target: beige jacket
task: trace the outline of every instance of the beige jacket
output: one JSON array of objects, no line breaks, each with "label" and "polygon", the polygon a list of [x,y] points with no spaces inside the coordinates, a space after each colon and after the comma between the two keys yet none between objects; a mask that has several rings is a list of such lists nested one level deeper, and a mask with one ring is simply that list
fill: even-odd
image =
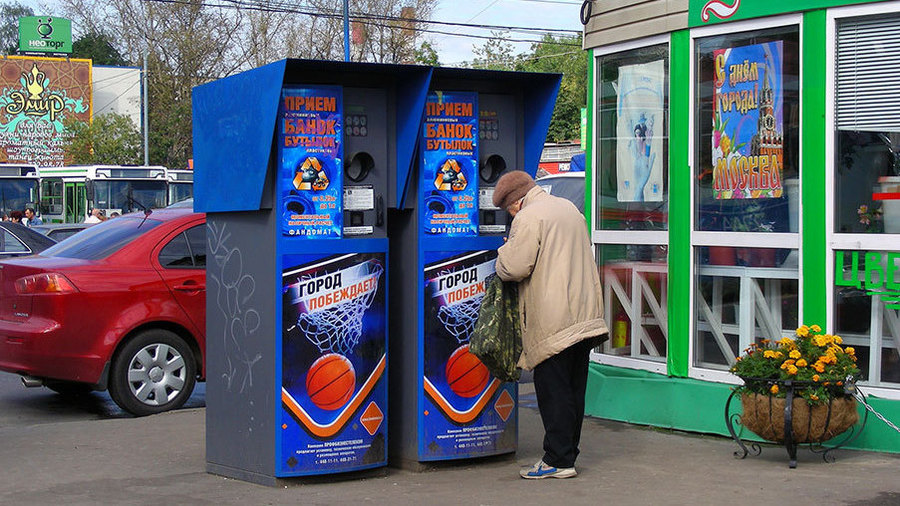
[{"label": "beige jacket", "polygon": [[597,267],[593,258],[584,218],[573,204],[567,200],[549,195],[539,187],[534,187],[526,195],[523,206],[513,220],[508,240],[498,251],[496,272],[503,281],[519,281],[520,320],[523,328],[523,351],[517,366],[528,370],[579,341],[609,332],[603,317],[601,287]]}]

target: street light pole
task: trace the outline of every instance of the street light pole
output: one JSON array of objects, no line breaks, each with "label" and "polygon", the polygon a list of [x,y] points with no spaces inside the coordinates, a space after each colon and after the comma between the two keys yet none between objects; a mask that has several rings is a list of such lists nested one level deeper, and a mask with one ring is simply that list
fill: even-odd
[{"label": "street light pole", "polygon": [[144,154],[144,165],[149,166],[149,158],[148,123],[148,87],[147,70],[148,66],[147,62],[149,51],[145,46],[143,62],[143,73],[142,77],[143,85],[143,120]]},{"label": "street light pole", "polygon": [[344,40],[344,61],[349,62],[350,60],[349,28],[349,0],[343,0],[343,18]]}]

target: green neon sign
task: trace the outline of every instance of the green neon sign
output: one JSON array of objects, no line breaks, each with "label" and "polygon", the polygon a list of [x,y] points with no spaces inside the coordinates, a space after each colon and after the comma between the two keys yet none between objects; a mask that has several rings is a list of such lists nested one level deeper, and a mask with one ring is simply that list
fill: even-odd
[{"label": "green neon sign", "polygon": [[[865,289],[867,295],[874,297],[879,295],[889,309],[900,309],[900,284],[896,279],[896,274],[900,268],[897,264],[897,259],[900,259],[900,252],[889,252],[871,251],[867,252],[855,251],[836,251],[835,268],[835,285]],[[850,254],[849,265],[845,265],[845,254]],[[863,265],[860,266],[860,254],[863,254]]]}]

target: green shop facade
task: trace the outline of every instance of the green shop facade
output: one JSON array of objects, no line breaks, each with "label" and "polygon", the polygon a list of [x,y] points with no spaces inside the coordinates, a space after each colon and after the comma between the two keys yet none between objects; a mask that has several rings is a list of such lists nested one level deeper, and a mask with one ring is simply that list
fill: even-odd
[{"label": "green shop facade", "polygon": [[[611,337],[592,357],[587,404],[588,415],[642,424],[728,436],[723,409],[733,386],[741,382],[727,370],[750,343],[790,336],[801,324],[818,324],[856,349],[863,380],[859,384],[872,408],[896,424],[900,417],[900,108],[900,1],[796,0],[787,3],[762,0],[626,0],[593,3],[591,18],[585,28],[585,48],[590,52],[589,83],[587,207],[600,270]],[[900,434],[872,415],[854,448],[900,453]]]}]

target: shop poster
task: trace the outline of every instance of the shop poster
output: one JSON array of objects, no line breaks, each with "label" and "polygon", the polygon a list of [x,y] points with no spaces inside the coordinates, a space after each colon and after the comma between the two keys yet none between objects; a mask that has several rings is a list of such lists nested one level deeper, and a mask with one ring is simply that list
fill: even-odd
[{"label": "shop poster", "polygon": [[419,402],[420,434],[418,451],[421,460],[438,460],[491,455],[515,451],[517,434],[516,383],[502,383],[491,375],[477,357],[468,351],[469,341],[487,284],[487,278],[495,273],[496,250],[469,252],[425,252],[424,295],[423,376]]},{"label": "shop poster", "polygon": [[617,91],[617,198],[618,202],[659,202],[663,200],[663,128],[665,92],[665,61],[658,61],[620,67]]},{"label": "shop poster", "polygon": [[478,123],[479,122],[477,92],[444,92],[438,91],[429,93],[426,103],[426,114],[422,139],[423,165],[421,180],[422,187],[424,234],[432,236],[456,237],[463,236],[478,236]]},{"label": "shop poster", "polygon": [[714,51],[715,88],[713,96],[713,133],[711,141],[714,195],[716,199],[779,198],[783,193],[784,130],[783,119],[783,42],[771,42]]},{"label": "shop poster", "polygon": [[285,88],[282,93],[278,119],[278,136],[279,186],[282,203],[282,216],[281,229],[284,236],[311,238],[341,238],[342,232],[343,141],[342,87],[337,86],[317,86],[301,88]]},{"label": "shop poster", "polygon": [[282,335],[280,448],[279,471],[284,475],[302,475],[355,470],[383,465],[386,461],[387,407],[385,285],[385,253],[380,253],[336,255],[285,255],[283,278],[283,324]]}]

